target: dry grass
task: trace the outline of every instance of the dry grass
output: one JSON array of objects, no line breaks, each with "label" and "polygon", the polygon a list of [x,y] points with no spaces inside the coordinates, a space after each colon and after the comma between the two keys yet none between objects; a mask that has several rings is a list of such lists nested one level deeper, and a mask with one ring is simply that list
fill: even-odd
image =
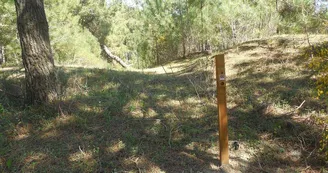
[{"label": "dry grass", "polygon": [[[300,58],[300,49],[306,46],[302,37],[281,36],[268,39],[251,41],[226,51],[226,62],[228,81],[229,134],[230,142],[238,141],[240,145],[238,150],[230,150],[231,167],[219,168],[218,151],[217,116],[213,70],[213,62],[210,56],[173,62],[157,68],[135,71],[117,71],[102,69],[70,68],[60,68],[58,72],[61,83],[62,100],[52,106],[32,107],[24,106],[21,98],[9,95],[5,92],[0,92],[0,172],[150,172],[221,172],[292,172],[324,172],[327,162],[319,151],[320,129],[311,117],[319,114],[323,117],[327,117],[327,104],[314,98],[310,71],[304,68],[305,60]],[[15,72],[7,71],[0,73],[2,81],[0,88],[4,91],[8,91],[12,85],[20,86],[21,78],[7,78]],[[296,109],[304,100],[306,101],[301,108]]]}]

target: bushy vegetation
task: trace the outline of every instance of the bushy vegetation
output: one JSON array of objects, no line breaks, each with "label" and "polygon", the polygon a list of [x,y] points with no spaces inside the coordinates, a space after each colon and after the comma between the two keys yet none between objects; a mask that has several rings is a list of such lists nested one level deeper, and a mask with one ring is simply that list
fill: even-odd
[{"label": "bushy vegetation", "polygon": [[[309,61],[309,63],[307,67],[308,68],[312,70],[313,76],[315,78],[316,90],[316,95],[317,99],[324,100],[328,103],[328,42],[324,42],[319,44],[313,45],[309,47],[304,50],[304,55]],[[325,155],[327,161],[328,159],[328,118],[326,117],[314,117],[316,124],[322,127],[322,133],[320,143],[320,149]]]}]

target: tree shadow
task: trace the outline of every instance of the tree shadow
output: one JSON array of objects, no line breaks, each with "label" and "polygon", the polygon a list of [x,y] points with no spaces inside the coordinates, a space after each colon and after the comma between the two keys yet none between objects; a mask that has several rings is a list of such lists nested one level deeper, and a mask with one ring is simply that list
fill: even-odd
[{"label": "tree shadow", "polygon": [[[45,107],[19,109],[15,107],[17,115],[13,113],[10,120],[11,130],[3,129],[6,134],[12,137],[6,144],[10,144],[10,148],[6,147],[2,159],[1,170],[12,172],[37,172],[41,171],[52,172],[114,172],[129,171],[134,172],[138,171],[147,172],[156,171],[173,172],[214,170],[213,165],[218,165],[217,155],[208,149],[216,147],[217,136],[216,111],[215,104],[206,102],[206,96],[197,98],[194,87],[189,80],[192,76],[176,75],[158,75],[98,69],[78,69],[62,69],[59,76],[62,86],[62,101],[52,105],[52,109]],[[6,166],[7,161],[13,162],[10,167]]]},{"label": "tree shadow", "polygon": [[[211,99],[216,90],[212,80],[207,79],[213,74],[205,69],[195,71],[197,64],[191,64],[186,70],[175,74],[155,74],[99,69],[65,68],[59,69],[58,75],[61,83],[61,101],[49,107],[10,107],[0,118],[0,132],[10,137],[4,141],[0,141],[0,170],[10,172],[161,172],[204,172],[217,172],[218,159],[217,112],[216,104]],[[300,69],[303,59],[284,53],[278,52],[269,57],[237,64],[233,68],[238,72],[233,76],[228,76],[229,136],[230,141],[238,141],[248,150],[258,151],[247,161],[237,156],[232,156],[230,160],[242,163],[247,166],[241,168],[241,172],[291,172],[308,166],[317,171],[326,164],[318,151],[320,130],[314,126],[314,121],[306,116],[310,111],[325,109],[326,105],[320,101],[312,98],[312,79],[309,71]],[[302,107],[298,108],[304,100],[306,101]]]}]

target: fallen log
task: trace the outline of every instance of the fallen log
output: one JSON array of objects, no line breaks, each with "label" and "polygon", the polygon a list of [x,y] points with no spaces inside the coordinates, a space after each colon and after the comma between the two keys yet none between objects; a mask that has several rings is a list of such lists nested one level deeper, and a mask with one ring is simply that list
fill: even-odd
[{"label": "fallen log", "polygon": [[109,58],[113,59],[121,65],[122,67],[127,68],[130,66],[124,62],[121,58],[115,55],[113,55],[107,46],[103,45],[103,48],[105,52],[108,56]]}]

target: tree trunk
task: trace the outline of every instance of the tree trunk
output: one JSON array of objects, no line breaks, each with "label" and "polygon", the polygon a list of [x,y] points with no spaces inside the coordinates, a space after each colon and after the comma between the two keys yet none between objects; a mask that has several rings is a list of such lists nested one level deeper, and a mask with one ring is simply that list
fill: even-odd
[{"label": "tree trunk", "polygon": [[122,67],[127,68],[130,66],[124,62],[121,58],[112,54],[108,47],[104,45],[103,48],[103,49],[109,58],[113,59],[121,65]]},{"label": "tree trunk", "polygon": [[49,103],[55,100],[57,96],[56,85],[56,79],[54,61],[52,55],[50,43],[49,34],[48,24],[45,13],[43,0],[15,0],[16,11],[17,15],[17,26],[20,39],[21,48],[22,52],[22,56],[23,64],[25,69],[26,83],[26,102],[29,104],[36,104]]},{"label": "tree trunk", "polygon": [[4,64],[5,62],[5,58],[4,55],[5,57],[4,52],[4,46],[0,45],[0,65]]},{"label": "tree trunk", "polygon": [[187,58],[186,53],[186,41],[184,37],[183,39],[183,58]]}]

